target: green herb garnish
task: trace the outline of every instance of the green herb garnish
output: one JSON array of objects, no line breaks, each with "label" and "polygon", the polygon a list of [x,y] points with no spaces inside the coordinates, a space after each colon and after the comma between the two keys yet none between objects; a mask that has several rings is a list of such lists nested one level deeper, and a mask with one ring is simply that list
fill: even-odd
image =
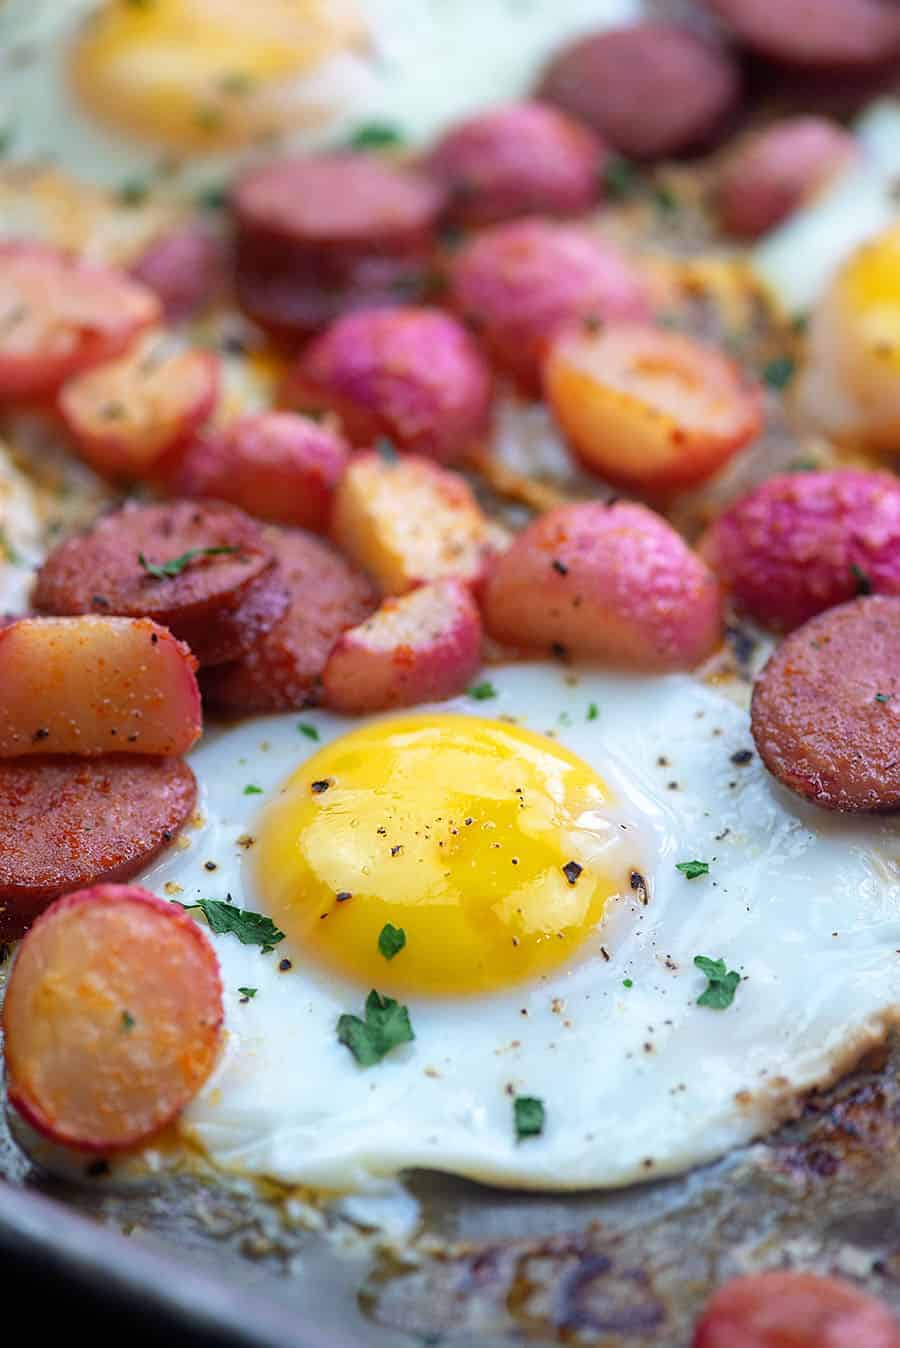
[{"label": "green herb garnish", "polygon": [[891,695],[880,692],[877,692],[874,696],[874,701],[880,704],[887,704],[890,700]]},{"label": "green herb garnish", "polygon": [[633,980],[629,978],[625,978],[622,983],[623,987],[630,990],[633,986]]},{"label": "green herb garnish", "polygon": [[669,187],[664,184],[659,184],[654,188],[653,195],[653,201],[658,211],[663,214],[672,214],[678,209],[679,205],[678,199]]},{"label": "green herb garnish", "polygon": [[124,1010],[121,1014],[121,1026],[124,1031],[129,1031],[134,1028],[136,1022],[134,1017],[128,1010]]},{"label": "green herb garnish", "polygon": [[397,449],[389,437],[384,436],[380,436],[376,439],[374,448],[384,462],[392,464],[396,462],[398,457]]},{"label": "green herb garnish", "polygon": [[394,1048],[401,1044],[412,1041],[415,1037],[410,1022],[408,1008],[372,989],[367,997],[365,1007],[365,1021],[353,1014],[342,1014],[337,1021],[337,1037],[340,1043],[348,1047],[358,1063],[365,1067],[378,1063]]},{"label": "green herb garnish", "polygon": [[517,1141],[540,1135],[543,1131],[545,1119],[545,1112],[542,1100],[536,1097],[518,1096],[514,1099],[513,1106],[515,1131]]},{"label": "green herb garnish", "polygon": [[373,121],[359,125],[350,135],[347,143],[350,148],[355,150],[384,148],[400,146],[404,143],[404,136],[399,129],[386,122]]},{"label": "green herb garnish", "polygon": [[247,784],[244,788],[243,793],[245,796],[259,794],[263,794],[263,789],[254,784]]},{"label": "green herb garnish", "polygon": [[300,722],[297,727],[298,731],[307,738],[313,741],[318,742],[320,738],[319,730],[314,726],[308,723]]},{"label": "green herb garnish", "polygon": [[585,719],[589,722],[596,720],[599,714],[597,703],[591,702],[588,706]]},{"label": "green herb garnish", "polygon": [[603,170],[603,185],[611,197],[617,200],[624,200],[634,195],[640,186],[640,176],[634,165],[626,159],[620,156],[613,155],[609,157]]},{"label": "green herb garnish", "polygon": [[794,376],[796,367],[794,359],[789,356],[782,356],[769,361],[763,369],[763,379],[768,386],[776,390],[782,390],[790,383]]},{"label": "green herb garnish", "polygon": [[872,594],[873,590],[872,582],[870,577],[861,567],[854,563],[852,563],[850,568],[852,576],[855,582],[857,596],[867,596]]},{"label": "green herb garnish", "polygon": [[176,557],[159,564],[148,561],[143,553],[138,553],[138,561],[141,567],[151,576],[156,579],[164,579],[178,577],[186,567],[195,559],[237,553],[239,549],[233,546],[216,546],[211,547],[191,549]]},{"label": "green herb garnish", "polygon": [[676,863],[676,869],[684,875],[686,879],[692,880],[705,875],[709,873],[709,863],[697,860],[685,861],[687,862]]},{"label": "green herb garnish", "polygon": [[234,933],[242,944],[262,946],[264,954],[284,939],[284,933],[265,915],[238,908],[229,903],[211,899],[200,899],[194,903],[178,905],[187,910],[198,909],[204,914],[211,930],[217,934]]},{"label": "green herb garnish", "polygon": [[383,928],[378,939],[378,948],[383,957],[388,960],[392,960],[406,945],[406,934],[404,929],[396,927],[388,922]]},{"label": "green herb garnish", "polygon": [[736,989],[740,981],[740,974],[735,971],[726,971],[725,961],[721,959],[716,960],[703,956],[695,956],[694,965],[708,978],[708,985],[697,1000],[697,1005],[715,1009],[725,1009],[732,1004]]},{"label": "green herb garnish", "polygon": [[118,190],[117,196],[121,203],[129,206],[142,204],[149,194],[149,187],[145,180],[131,179],[123,183]]},{"label": "green herb garnish", "polygon": [[472,685],[467,690],[468,696],[478,701],[488,700],[497,697],[496,687],[488,680],[484,680],[480,682]]},{"label": "green herb garnish", "polygon": [[239,994],[246,1000],[252,999],[256,994],[258,990],[257,988],[243,987],[239,987],[238,990]]}]

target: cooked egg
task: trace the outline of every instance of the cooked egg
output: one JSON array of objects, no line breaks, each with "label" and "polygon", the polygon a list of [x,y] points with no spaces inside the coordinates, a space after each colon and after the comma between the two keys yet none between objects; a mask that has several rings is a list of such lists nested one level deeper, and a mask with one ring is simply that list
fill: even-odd
[{"label": "cooked egg", "polygon": [[[409,1167],[423,1167],[516,1187],[567,1189],[618,1185],[687,1169],[762,1134],[795,1109],[799,1092],[834,1078],[883,1035],[897,1009],[900,881],[895,833],[886,821],[825,816],[779,790],[752,754],[747,711],[690,676],[626,677],[533,664],[491,669],[484,696],[355,724],[317,711],[208,730],[192,761],[201,784],[203,824],[142,878],[155,892],[188,904],[210,897],[269,917],[278,929],[272,950],[212,932],[225,987],[227,1041],[218,1070],[180,1122],[182,1134],[225,1170],[334,1189],[363,1190]],[[407,1009],[411,1035],[366,1067],[337,1035],[341,1016],[362,1019],[371,990]],[[720,1010],[701,1003],[708,981],[696,956],[722,962],[734,999]],[[544,1106],[541,1134],[517,1137],[515,1100],[524,1097]]]}]

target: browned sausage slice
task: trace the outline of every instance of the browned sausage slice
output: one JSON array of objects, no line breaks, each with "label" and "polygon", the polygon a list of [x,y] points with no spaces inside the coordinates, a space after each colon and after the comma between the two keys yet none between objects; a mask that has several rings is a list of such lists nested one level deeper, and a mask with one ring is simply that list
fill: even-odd
[{"label": "browned sausage slice", "polygon": [[737,65],[727,52],[672,24],[648,22],[585,36],[564,47],[550,62],[537,89],[538,97],[551,102],[590,125],[614,149],[632,157],[651,160],[701,147],[713,138],[738,101],[740,83]]},{"label": "browned sausage slice", "polygon": [[751,721],[754,740],[765,765],[784,786],[827,809],[850,812],[900,812],[900,597],[868,596],[829,609],[793,632],[773,654],[756,684],[752,702]]},{"label": "browned sausage slice", "polygon": [[223,1016],[221,984],[215,952],[197,924],[181,909],[135,886],[102,885],[64,897],[42,916],[21,945],[10,976],[3,1011],[9,1100],[34,1127],[55,1141],[79,1150],[109,1152],[136,1145],[172,1121],[202,1086],[216,1062]]},{"label": "browned sausage slice", "polygon": [[782,63],[806,67],[824,67],[835,70],[848,70],[877,66],[895,56],[900,48],[900,14],[895,5],[885,0],[710,0],[710,5],[729,25],[738,38],[760,53]]},{"label": "browned sausage slice", "polygon": [[290,593],[290,606],[284,617],[239,661],[207,672],[201,683],[204,698],[221,709],[242,713],[298,709],[319,700],[318,682],[333,646],[343,631],[360,623],[376,609],[378,599],[371,582],[325,542],[301,531],[272,530],[266,532],[274,546]]},{"label": "browned sausage slice", "polygon": [[420,172],[392,165],[373,155],[347,154],[276,161],[243,175],[235,189],[232,202],[236,223],[236,286],[239,303],[254,320],[285,335],[304,335],[350,309],[398,303],[420,294],[426,282],[434,229],[445,200],[443,189]]},{"label": "browned sausage slice", "polygon": [[51,554],[38,573],[32,602],[40,612],[61,615],[88,613],[151,617],[188,643],[202,666],[233,660],[247,650],[287,609],[287,593],[276,567],[275,556],[258,523],[236,507],[216,502],[177,501],[153,506],[128,505],[100,520],[91,531],[64,541]]},{"label": "browned sausage slice", "polygon": [[195,807],[196,783],[192,769],[181,759],[112,755],[88,760],[71,757],[22,758],[0,761],[0,940],[18,939],[47,904],[61,895],[101,881],[122,881],[132,877],[173,841]]},{"label": "browned sausage slice", "polygon": [[900,1348],[900,1329],[887,1305],[849,1282],[799,1271],[779,1270],[735,1278],[715,1291],[696,1326],[691,1348]]}]

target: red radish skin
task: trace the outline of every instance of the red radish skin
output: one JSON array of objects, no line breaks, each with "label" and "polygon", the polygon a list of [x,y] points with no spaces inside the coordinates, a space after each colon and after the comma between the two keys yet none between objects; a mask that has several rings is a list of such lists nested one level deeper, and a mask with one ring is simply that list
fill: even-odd
[{"label": "red radish skin", "polygon": [[695,1328],[691,1348],[900,1348],[900,1329],[886,1304],[844,1280],[796,1271],[779,1271],[749,1275],[728,1281],[713,1294]]},{"label": "red radish skin", "polygon": [[146,343],[111,362],[104,363],[64,383],[57,402],[63,420],[81,458],[102,475],[118,481],[132,481],[150,477],[161,470],[167,457],[175,455],[211,416],[219,396],[220,364],[218,356],[209,351],[189,350],[168,355],[157,354],[152,337]]},{"label": "red radish skin", "polygon": [[778,225],[820,190],[858,154],[858,147],[854,137],[837,124],[821,117],[805,116],[781,121],[749,136],[729,153],[720,172],[716,196],[720,221],[727,231],[739,237],[756,238]]},{"label": "red radish skin", "polygon": [[398,449],[452,464],[488,430],[492,383],[486,362],[466,330],[454,318],[435,309],[410,307],[366,311],[340,319],[328,328],[301,353],[287,382],[284,401],[298,411],[327,408],[338,414],[344,433],[353,446],[368,448],[384,436]]},{"label": "red radish skin", "polygon": [[863,588],[883,595],[900,595],[900,481],[887,473],[839,468],[831,471],[784,474],[769,478],[722,513],[700,542],[700,548],[739,608],[767,628],[787,633],[820,612],[854,597]]},{"label": "red radish skin", "polygon": [[122,353],[138,333],[157,322],[161,314],[160,302],[151,290],[125,274],[94,264],[84,263],[59,250],[38,243],[0,242],[0,402],[44,399],[53,396],[66,379]]},{"label": "red radish skin", "polygon": [[403,597],[386,599],[372,617],[339,637],[323,673],[323,703],[336,711],[353,715],[443,700],[464,691],[480,665],[482,634],[480,615],[469,588],[457,580],[445,580],[422,586]]},{"label": "red radish skin", "polygon": [[721,638],[721,600],[714,576],[664,519],[642,505],[590,503],[558,507],[541,516],[515,538],[510,548],[499,557],[484,589],[483,615],[487,634],[512,647],[603,659],[628,668],[657,671],[690,669],[714,651]]},{"label": "red radish skin", "polygon": [[184,454],[169,484],[175,496],[206,497],[229,501],[259,519],[324,532],[330,516],[335,487],[348,462],[349,448],[341,436],[308,417],[288,412],[264,412],[244,417],[221,430],[215,430],[198,437]]},{"label": "red radish skin", "polygon": [[189,648],[167,629],[150,620],[87,616],[68,618],[24,618],[0,630],[0,685],[4,689],[0,716],[0,757],[46,754],[103,755],[111,753],[169,755],[185,754],[202,734],[201,704],[195,672],[197,663]]},{"label": "red radish skin", "polygon": [[132,276],[157,294],[167,321],[181,322],[208,306],[225,288],[227,264],[225,243],[197,225],[188,225],[169,232],[154,240],[131,269]]},{"label": "red radish skin", "polygon": [[561,329],[582,321],[591,326],[612,320],[642,320],[650,318],[649,291],[642,276],[613,245],[579,227],[538,219],[525,219],[482,231],[455,255],[450,266],[449,303],[478,336],[494,365],[517,381],[524,392],[534,395],[540,391],[540,367],[551,341]]},{"label": "red radish skin", "polygon": [[53,1141],[83,1152],[111,1153],[137,1146],[174,1120],[202,1086],[213,1069],[219,1050],[223,1017],[221,981],[215,952],[198,925],[184,910],[134,885],[99,885],[58,899],[35,923],[19,948],[8,982],[3,1009],[4,1048],[9,1102],[29,1124]]},{"label": "red radish skin", "polygon": [[533,100],[503,105],[478,114],[450,129],[436,144],[427,159],[427,167],[449,192],[448,216],[467,228],[532,214],[563,216],[585,213],[599,198],[607,153],[599,138],[584,124],[548,104]]}]

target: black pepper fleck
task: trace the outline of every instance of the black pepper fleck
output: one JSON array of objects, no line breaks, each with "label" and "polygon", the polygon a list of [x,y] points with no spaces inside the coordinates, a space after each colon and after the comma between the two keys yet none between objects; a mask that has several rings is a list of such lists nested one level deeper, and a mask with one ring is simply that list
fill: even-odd
[{"label": "black pepper fleck", "polygon": [[554,559],[552,563],[553,569],[562,576],[567,576],[569,569],[565,563],[558,559]]},{"label": "black pepper fleck", "polygon": [[341,891],[336,894],[336,901],[340,903],[352,899],[352,893],[348,891]]},{"label": "black pepper fleck", "polygon": [[287,958],[282,958],[279,963],[278,968],[280,972],[284,972],[288,971],[292,968],[292,964],[291,960]]},{"label": "black pepper fleck", "polygon": [[747,764],[753,759],[753,751],[749,749],[743,749],[737,751],[730,756],[731,763],[737,766],[742,766]]},{"label": "black pepper fleck", "polygon": [[32,742],[40,742],[47,739],[50,733],[48,729],[44,728],[38,728],[34,733],[32,737]]},{"label": "black pepper fleck", "polygon": [[574,885],[582,872],[583,868],[580,864],[575,861],[570,861],[561,868],[569,884]]},{"label": "black pepper fleck", "polygon": [[213,861],[209,860],[204,863],[204,869],[210,872],[217,870],[217,864]]},{"label": "black pepper fleck", "polygon": [[320,794],[326,791],[331,784],[329,780],[325,779],[322,779],[311,782],[311,791],[316,794]]}]

